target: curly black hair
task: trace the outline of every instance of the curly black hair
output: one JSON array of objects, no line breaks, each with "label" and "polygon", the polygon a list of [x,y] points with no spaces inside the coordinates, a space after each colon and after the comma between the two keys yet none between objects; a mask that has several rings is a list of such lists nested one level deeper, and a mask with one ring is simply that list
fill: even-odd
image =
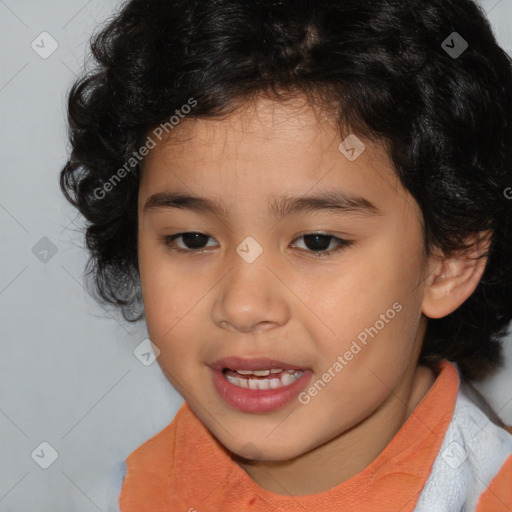
[{"label": "curly black hair", "polygon": [[512,184],[512,60],[498,44],[483,10],[471,0],[133,0],[121,4],[117,12],[90,39],[95,66],[76,80],[68,95],[68,120],[72,152],[59,177],[63,193],[87,220],[85,239],[90,254],[87,276],[93,278],[93,290],[98,300],[119,306],[126,320],[135,321],[143,317],[137,257],[137,195],[144,159],[134,159],[151,132],[192,100],[196,102],[188,118],[210,118],[227,115],[260,93],[279,101],[300,94],[335,118],[341,127],[365,139],[385,142],[401,182],[421,207],[426,255],[436,246],[448,255],[465,247],[466,237],[492,229],[487,265],[477,289],[456,311],[440,319],[429,319],[419,363],[435,368],[442,357],[457,363],[464,378],[480,380],[503,364],[501,341],[512,318],[512,202],[510,193]]}]

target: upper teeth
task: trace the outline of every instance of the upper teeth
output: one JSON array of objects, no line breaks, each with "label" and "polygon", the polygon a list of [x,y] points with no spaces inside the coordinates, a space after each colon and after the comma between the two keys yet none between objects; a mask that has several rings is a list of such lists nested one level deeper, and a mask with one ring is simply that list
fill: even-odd
[{"label": "upper teeth", "polygon": [[[234,370],[238,373],[242,375],[252,375],[250,374],[257,376],[268,376],[269,374],[270,373],[275,374],[285,371],[282,369],[270,369],[265,370],[253,370],[255,371],[247,370]],[[286,370],[290,373],[293,373],[297,370]]]},{"label": "upper teeth", "polygon": [[[257,370],[253,371],[243,370],[236,370],[223,373],[225,379],[232,384],[239,387],[253,389],[265,390],[278,388],[290,385],[303,375],[303,370],[291,370],[274,369],[270,370]],[[268,376],[271,372],[277,375]],[[238,373],[240,377],[233,375]],[[257,377],[259,378],[251,378],[251,376]]]}]

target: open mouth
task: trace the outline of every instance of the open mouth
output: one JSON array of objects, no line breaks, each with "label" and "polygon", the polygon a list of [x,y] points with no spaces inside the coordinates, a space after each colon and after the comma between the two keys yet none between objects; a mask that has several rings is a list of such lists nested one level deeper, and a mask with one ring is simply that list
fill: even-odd
[{"label": "open mouth", "polygon": [[243,388],[258,390],[275,389],[285,387],[292,384],[304,374],[303,370],[292,369],[286,370],[278,368],[262,370],[233,370],[225,367],[222,372],[225,379],[233,385]]},{"label": "open mouth", "polygon": [[220,398],[231,407],[239,411],[251,413],[265,413],[275,411],[291,403],[310,381],[313,376],[313,371],[304,365],[304,361],[294,364],[266,357],[257,357],[253,356],[241,357],[232,356],[219,359],[209,364],[212,371],[213,384]]}]

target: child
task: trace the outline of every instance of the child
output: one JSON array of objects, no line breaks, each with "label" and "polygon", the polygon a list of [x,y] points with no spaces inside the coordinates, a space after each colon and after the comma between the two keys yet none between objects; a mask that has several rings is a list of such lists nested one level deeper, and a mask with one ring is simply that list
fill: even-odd
[{"label": "child", "polygon": [[63,191],[89,222],[86,237],[98,297],[120,307],[128,320],[144,318],[162,370],[185,401],[172,423],[130,454],[118,504],[123,512],[215,512],[254,511],[503,512],[512,510],[512,431],[475,394],[470,382],[486,377],[502,364],[501,341],[512,318],[512,123],[512,66],[479,7],[471,0],[204,0],[168,1],[131,0],[91,42],[98,68],[75,83],[68,101],[73,152],[60,177]]}]

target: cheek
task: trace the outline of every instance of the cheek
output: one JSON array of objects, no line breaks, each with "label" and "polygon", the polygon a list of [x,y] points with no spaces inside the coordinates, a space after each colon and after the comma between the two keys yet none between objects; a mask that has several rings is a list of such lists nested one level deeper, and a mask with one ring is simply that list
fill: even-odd
[{"label": "cheek", "polygon": [[[413,248],[405,249],[397,245],[390,244],[363,252],[350,268],[350,272],[340,272],[338,277],[325,284],[328,295],[319,291],[310,296],[310,303],[315,305],[315,312],[322,320],[321,329],[314,326],[321,323],[309,324],[315,338],[322,341],[326,369],[333,365],[340,354],[347,362],[342,374],[356,378],[366,372],[369,385],[379,385],[378,379],[367,369],[371,369],[386,383],[392,383],[395,376],[401,372],[403,365],[409,358],[415,342],[421,317],[422,288],[418,283],[422,268],[422,259]],[[326,339],[324,324],[330,327],[329,334]],[[340,384],[343,378],[336,378]]]},{"label": "cheek", "polygon": [[[147,330],[151,340],[160,351],[157,361],[163,371],[177,389],[181,389],[180,383],[182,379],[181,375],[189,371],[188,364],[196,360],[198,347],[196,347],[197,333],[194,329],[194,305],[197,301],[189,301],[184,293],[180,293],[180,283],[175,280],[167,280],[166,276],[152,271],[157,270],[155,266],[146,274],[146,278],[143,288],[143,296]],[[176,382],[172,379],[174,375],[178,378]]]},{"label": "cheek", "polygon": [[[346,260],[346,264],[313,282],[303,280],[303,286],[298,287],[297,294],[301,296],[314,314],[307,314],[304,319],[309,318],[309,328],[322,335],[319,339],[326,336],[330,339],[344,340],[349,346],[351,340],[379,321],[378,327],[382,325],[381,315],[389,311],[383,331],[402,321],[406,304],[419,310],[420,306],[417,301],[420,290],[417,286],[419,267],[417,258],[413,257],[401,259],[400,252],[392,247],[378,246],[358,252]],[[402,312],[395,311],[402,306]],[[395,303],[399,304],[393,309]]]},{"label": "cheek", "polygon": [[146,244],[142,236],[139,248],[139,270],[142,296],[144,304],[145,317],[150,337],[157,346],[173,336],[181,329],[180,320],[184,319],[194,303],[193,298],[192,281],[184,277],[180,277],[184,273],[176,272],[166,259],[161,248]]}]

